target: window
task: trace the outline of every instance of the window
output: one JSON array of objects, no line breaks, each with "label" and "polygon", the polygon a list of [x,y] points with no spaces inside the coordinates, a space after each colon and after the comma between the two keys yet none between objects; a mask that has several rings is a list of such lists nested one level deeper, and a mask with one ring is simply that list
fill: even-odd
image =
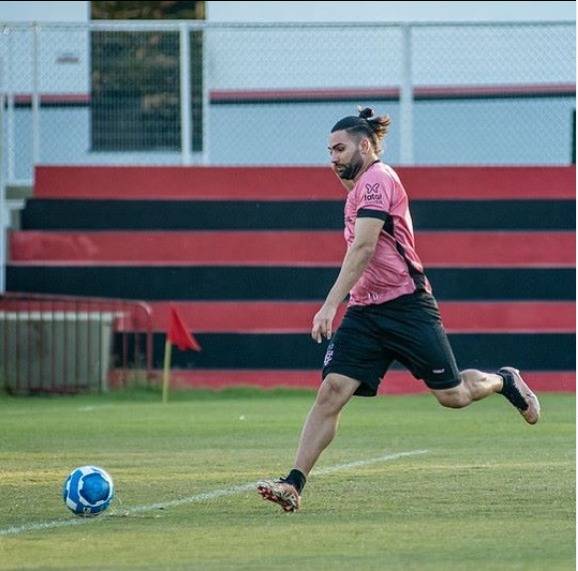
[{"label": "window", "polygon": [[[142,31],[129,32],[93,31],[91,35],[91,131],[92,149],[96,151],[179,151],[181,146],[179,36],[178,32]],[[158,19],[205,19],[205,2],[185,1],[102,1],[91,3],[91,19],[153,20]],[[203,31],[190,32],[192,151],[202,151],[203,87]]]}]

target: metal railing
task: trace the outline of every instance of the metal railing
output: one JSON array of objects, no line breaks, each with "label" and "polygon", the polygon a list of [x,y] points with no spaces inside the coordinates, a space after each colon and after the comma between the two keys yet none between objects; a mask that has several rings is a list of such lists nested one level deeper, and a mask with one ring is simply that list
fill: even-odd
[{"label": "metal railing", "polygon": [[129,22],[0,24],[0,100],[5,104],[3,165],[8,182],[31,181],[35,164],[238,164],[326,164],[326,135],[336,120],[355,111],[355,104],[369,104],[393,117],[386,153],[387,160],[393,164],[569,164],[575,103],[575,26],[573,22],[449,23],[221,24],[197,21],[175,22]]},{"label": "metal railing", "polygon": [[152,378],[152,356],[153,346],[151,308],[145,303],[136,301],[18,293],[6,293],[0,297],[0,353],[2,357],[0,386],[12,394],[53,393],[75,393],[85,391],[107,391],[111,386],[126,385],[132,379],[147,382]]}]

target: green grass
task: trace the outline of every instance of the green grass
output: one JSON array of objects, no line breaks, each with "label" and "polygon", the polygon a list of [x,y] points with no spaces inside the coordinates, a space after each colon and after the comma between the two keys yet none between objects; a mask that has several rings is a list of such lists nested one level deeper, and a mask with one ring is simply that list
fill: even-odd
[{"label": "green grass", "polygon": [[313,399],[313,393],[279,391],[272,393],[240,390],[221,393],[181,393],[163,407],[156,392],[136,391],[103,396],[51,398],[0,398],[0,529],[48,521],[74,519],[61,501],[60,488],[70,469],[83,464],[103,465],[114,477],[118,498],[106,516],[78,525],[0,536],[0,569],[145,570],[426,570],[575,570],[575,395],[542,395],[543,421],[530,428],[504,400],[495,396],[464,410],[442,409],[428,396],[355,399],[345,410],[337,438],[321,459],[319,468],[378,457],[384,453],[428,449],[427,453],[311,477],[303,497],[303,511],[285,515],[250,491],[167,508],[130,513],[132,507],[177,499],[280,475],[290,466],[301,425]]}]

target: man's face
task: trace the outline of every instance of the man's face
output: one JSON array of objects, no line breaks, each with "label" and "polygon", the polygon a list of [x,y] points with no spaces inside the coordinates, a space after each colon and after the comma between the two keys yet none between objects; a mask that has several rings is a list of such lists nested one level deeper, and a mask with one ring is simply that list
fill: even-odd
[{"label": "man's face", "polygon": [[364,160],[361,150],[361,145],[357,138],[348,134],[345,130],[330,133],[329,149],[332,166],[339,177],[345,180],[353,180],[362,167]]}]

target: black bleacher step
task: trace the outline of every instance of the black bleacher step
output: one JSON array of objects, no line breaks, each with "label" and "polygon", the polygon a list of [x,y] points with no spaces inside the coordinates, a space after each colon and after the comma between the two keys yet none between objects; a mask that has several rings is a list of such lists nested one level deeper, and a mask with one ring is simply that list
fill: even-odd
[{"label": "black bleacher step", "polygon": [[[324,298],[337,277],[338,268],[299,267],[271,267],[173,266],[152,267],[146,266],[9,266],[7,268],[7,290],[12,291],[154,300],[320,300]],[[576,294],[574,268],[527,269],[463,268],[431,268],[427,273],[437,298],[443,300],[574,300]]]},{"label": "black bleacher step", "polygon": [[[172,367],[183,369],[199,368],[228,369],[320,369],[328,343],[317,344],[306,334],[195,334],[202,348],[201,352],[173,350]],[[571,334],[477,334],[450,334],[449,339],[460,367],[495,370],[505,364],[512,364],[524,370],[575,370],[575,336]],[[165,334],[155,333],[153,343],[153,367],[161,370],[163,363]],[[118,336],[115,341],[119,353],[121,340]]]},{"label": "black bleacher step", "polygon": [[[187,201],[30,199],[22,213],[22,230],[58,229],[75,230],[144,230],[270,230],[283,229],[292,230],[343,229],[343,201],[263,201]],[[415,228],[421,230],[575,230],[575,202],[571,200],[501,200],[487,201],[473,200],[457,201],[435,200],[415,200],[410,204]]]}]

